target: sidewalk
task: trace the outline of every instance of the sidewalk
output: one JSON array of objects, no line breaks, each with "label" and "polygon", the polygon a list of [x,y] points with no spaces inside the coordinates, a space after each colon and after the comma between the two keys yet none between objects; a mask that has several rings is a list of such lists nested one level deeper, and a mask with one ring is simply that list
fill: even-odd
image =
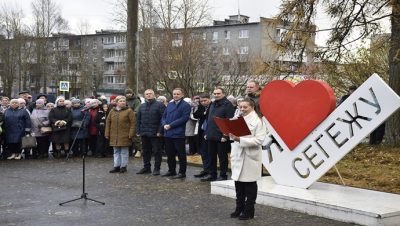
[{"label": "sidewalk", "polygon": [[[210,184],[198,180],[192,176],[201,171],[201,167],[188,166],[187,178],[183,180],[174,180],[158,176],[146,175],[136,175],[142,166],[142,159],[131,158],[127,174],[113,174],[107,173],[112,167],[112,158],[86,158],[86,190],[88,197],[107,203],[102,205],[88,201],[79,200],[62,206],[58,203],[80,197],[82,193],[82,161],[78,158],[67,160],[55,160],[0,161],[0,225],[123,225],[205,225],[233,225],[349,225],[340,222],[260,205],[256,205],[255,219],[247,222],[243,222],[229,217],[235,206],[235,200],[210,194]],[[166,173],[166,165],[163,161],[161,172]]]}]

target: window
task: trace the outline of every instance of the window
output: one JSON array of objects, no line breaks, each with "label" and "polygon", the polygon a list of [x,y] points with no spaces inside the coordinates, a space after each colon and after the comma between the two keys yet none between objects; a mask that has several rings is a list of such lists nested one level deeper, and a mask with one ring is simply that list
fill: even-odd
[{"label": "window", "polygon": [[212,41],[213,43],[217,43],[218,41],[218,32],[213,32]]},{"label": "window", "polygon": [[114,83],[114,77],[112,76],[105,76],[104,78],[104,82],[110,84]]},{"label": "window", "polygon": [[205,31],[203,34],[203,40],[206,40],[207,38],[207,33]]},{"label": "window", "polygon": [[105,57],[108,58],[115,57],[115,51],[113,50],[108,50],[106,53]]},{"label": "window", "polygon": [[115,36],[108,36],[110,37],[106,37],[104,40],[105,45],[106,44],[110,44],[115,43]]},{"label": "window", "polygon": [[240,49],[239,54],[245,55],[248,54],[248,46],[241,46]]},{"label": "window", "polygon": [[67,39],[63,39],[62,42],[62,46],[69,46],[69,40]]},{"label": "window", "polygon": [[230,55],[229,50],[229,48],[225,47],[223,49],[223,55]]},{"label": "window", "polygon": [[115,67],[114,64],[108,64],[107,67],[108,65],[107,70],[114,70]]},{"label": "window", "polygon": [[126,36],[122,35],[120,35],[116,37],[116,41],[117,43],[122,42],[126,42]]},{"label": "window", "polygon": [[118,69],[125,69],[126,67],[126,63],[124,62],[116,62],[115,64],[115,68]]},{"label": "window", "polygon": [[225,30],[224,33],[225,40],[226,39],[230,39],[230,31]]},{"label": "window", "polygon": [[249,36],[249,31],[247,30],[240,30],[239,33],[239,38],[248,38]]},{"label": "window", "polygon": [[125,83],[126,77],[124,76],[116,76],[114,80],[115,82],[114,83],[122,84]]},{"label": "window", "polygon": [[125,50],[121,49],[123,50],[116,50],[115,53],[116,51],[115,55],[118,57],[124,57],[125,55]]}]

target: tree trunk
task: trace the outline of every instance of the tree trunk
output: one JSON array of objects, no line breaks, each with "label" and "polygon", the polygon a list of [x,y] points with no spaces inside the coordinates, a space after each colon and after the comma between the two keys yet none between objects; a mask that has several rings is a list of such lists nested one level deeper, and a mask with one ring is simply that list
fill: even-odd
[{"label": "tree trunk", "polygon": [[[136,39],[136,35],[138,32],[138,0],[127,0],[127,7],[128,10],[127,15],[127,52],[127,87],[131,88],[135,91],[136,95],[138,91],[136,81],[137,81],[136,74],[135,66],[136,60],[136,47],[137,43]],[[137,67],[140,65],[136,65]]]},{"label": "tree trunk", "polygon": [[[391,45],[389,53],[389,84],[392,89],[398,94],[400,94],[400,0],[393,0],[392,3],[391,29]],[[398,111],[388,119],[386,129],[386,135],[387,143],[391,145],[400,145],[400,112]]]}]

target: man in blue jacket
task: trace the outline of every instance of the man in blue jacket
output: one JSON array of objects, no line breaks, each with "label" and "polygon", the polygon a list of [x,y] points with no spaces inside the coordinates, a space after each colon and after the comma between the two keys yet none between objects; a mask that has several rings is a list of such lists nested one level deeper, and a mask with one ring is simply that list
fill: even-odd
[{"label": "man in blue jacket", "polygon": [[[164,130],[165,144],[165,149],[167,156],[168,168],[168,172],[162,176],[168,177],[172,175],[174,179],[181,179],[186,177],[186,168],[187,164],[185,148],[185,131],[186,123],[189,119],[191,111],[190,105],[183,100],[184,93],[182,88],[175,88],[173,91],[173,101],[168,104],[165,111],[163,115],[161,124]],[[179,165],[179,172],[177,176],[176,172],[176,161],[175,156],[178,155]]]},{"label": "man in blue jacket", "polygon": [[207,139],[209,156],[211,161],[210,168],[209,176],[205,178],[201,179],[201,181],[212,181],[217,180],[217,155],[219,160],[220,166],[220,180],[227,180],[228,157],[228,153],[230,150],[230,143],[229,138],[226,134],[222,134],[222,133],[214,121],[214,117],[225,118],[232,118],[234,115],[235,109],[231,102],[226,98],[225,92],[223,88],[216,88],[213,93],[215,100],[210,106],[207,121],[207,128],[205,132],[205,139]]},{"label": "man in blue jacket", "polygon": [[137,112],[136,118],[137,132],[137,136],[141,136],[143,155],[143,159],[144,167],[136,174],[146,174],[151,173],[151,155],[154,154],[154,166],[153,175],[155,176],[160,175],[160,169],[162,157],[161,150],[161,134],[162,132],[161,121],[164,111],[166,107],[163,103],[156,101],[154,91],[151,89],[147,89],[144,93],[145,103],[141,104]]}]

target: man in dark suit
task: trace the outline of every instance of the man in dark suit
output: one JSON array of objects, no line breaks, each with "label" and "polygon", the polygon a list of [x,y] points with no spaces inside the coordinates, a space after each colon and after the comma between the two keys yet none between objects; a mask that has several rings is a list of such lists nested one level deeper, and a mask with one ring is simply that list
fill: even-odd
[{"label": "man in dark suit", "polygon": [[223,88],[216,88],[213,93],[215,100],[210,106],[209,113],[207,120],[207,128],[205,132],[205,139],[207,139],[209,155],[211,160],[209,176],[205,178],[201,179],[201,181],[212,181],[217,180],[217,155],[219,160],[220,166],[220,180],[227,180],[228,157],[228,153],[230,150],[230,143],[229,138],[226,134],[222,134],[222,133],[214,121],[214,117],[225,118],[232,118],[234,115],[235,109],[231,102],[226,98],[225,92]]},{"label": "man in dark suit", "polygon": [[[187,163],[185,147],[185,133],[186,123],[189,119],[191,111],[191,106],[187,102],[183,101],[184,94],[183,89],[179,88],[175,88],[173,91],[173,100],[167,106],[165,111],[163,115],[161,124],[164,130],[165,145],[165,149],[167,156],[168,168],[168,172],[162,176],[167,177],[173,176],[174,179],[182,179],[186,177],[186,171]],[[176,161],[175,156],[178,155],[179,165],[179,172],[177,176],[176,172]]]}]

